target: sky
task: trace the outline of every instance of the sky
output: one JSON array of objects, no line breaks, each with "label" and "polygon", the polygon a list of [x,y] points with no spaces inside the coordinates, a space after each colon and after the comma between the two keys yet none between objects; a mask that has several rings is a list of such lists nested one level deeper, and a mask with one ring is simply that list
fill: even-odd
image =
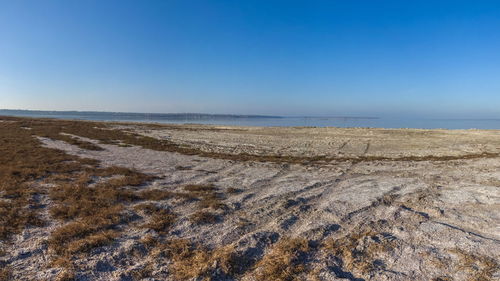
[{"label": "sky", "polygon": [[329,116],[410,116],[454,118],[500,118],[500,1],[426,1],[372,1],[286,1],[182,0],[176,1],[76,0],[0,0],[0,108],[52,110],[75,110],[174,113],[181,112]]}]

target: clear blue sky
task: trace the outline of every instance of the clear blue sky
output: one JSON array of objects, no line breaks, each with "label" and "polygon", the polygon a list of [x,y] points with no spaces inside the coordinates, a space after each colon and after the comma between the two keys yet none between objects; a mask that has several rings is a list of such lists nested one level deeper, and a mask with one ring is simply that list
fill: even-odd
[{"label": "clear blue sky", "polygon": [[0,108],[153,112],[194,112],[295,115],[411,115],[429,117],[500,117],[500,1],[403,1],[232,1],[178,1],[72,0],[50,1],[0,0]]}]

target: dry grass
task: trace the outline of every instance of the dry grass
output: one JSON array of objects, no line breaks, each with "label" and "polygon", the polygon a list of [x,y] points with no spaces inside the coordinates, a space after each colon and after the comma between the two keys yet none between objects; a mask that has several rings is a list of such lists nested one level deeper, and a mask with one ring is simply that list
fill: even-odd
[{"label": "dry grass", "polygon": [[75,272],[71,269],[65,269],[59,273],[56,279],[56,281],[72,281],[76,280],[76,276]]},{"label": "dry grass", "polygon": [[[170,269],[169,271],[174,280],[238,280],[250,267],[247,259],[236,252],[234,246],[230,245],[214,249],[210,249],[198,243],[195,243],[187,239],[175,239],[161,240],[161,237],[155,237],[151,235],[147,235],[140,241],[149,251],[148,256],[152,257],[153,261],[162,263],[168,261]],[[154,262],[148,265],[155,265]]]},{"label": "dry grass", "polygon": [[[62,133],[75,134],[95,138],[105,143],[115,143],[119,136],[129,140],[137,140],[145,146],[154,146],[153,140],[127,134],[120,131],[106,130],[89,122],[81,122],[45,120],[16,120],[17,121],[0,125],[0,155],[3,160],[0,165],[0,238],[4,240],[30,226],[39,226],[43,225],[34,208],[26,208],[33,205],[33,197],[37,195],[49,196],[53,203],[49,211],[50,216],[65,223],[52,232],[48,240],[48,245],[54,259],[50,266],[65,268],[57,280],[69,280],[73,278],[74,258],[89,252],[94,248],[107,245],[120,235],[120,225],[127,224],[130,219],[125,209],[133,202],[144,200],[153,201],[177,198],[199,201],[200,208],[224,208],[220,201],[221,197],[214,186],[204,185],[186,187],[186,193],[173,192],[165,190],[149,190],[137,191],[129,187],[139,186],[155,178],[150,176],[120,167],[101,168],[98,161],[74,157],[57,150],[43,147],[34,136],[43,136],[66,141],[86,149],[101,149],[93,145]],[[167,232],[177,218],[169,210],[157,208],[153,205],[141,204],[136,206],[136,211],[144,211],[149,217],[143,227],[162,233]],[[199,222],[215,222],[216,216],[207,212],[198,214]],[[198,249],[186,256],[185,260],[196,261],[202,252]],[[54,187],[41,189],[34,182],[54,183]],[[198,267],[195,272],[202,275],[212,264]],[[220,251],[208,252],[213,259],[220,259]],[[177,258],[176,267],[187,266],[187,262]],[[6,267],[1,270],[2,278],[7,278],[8,272]],[[28,126],[31,130],[21,129]],[[178,273],[188,275],[192,273]]]},{"label": "dry grass", "polygon": [[[71,279],[74,257],[87,253],[94,248],[103,246],[113,242],[120,234],[119,226],[128,223],[130,218],[124,210],[133,202],[144,200],[154,201],[172,198],[180,198],[188,200],[199,200],[200,208],[224,208],[220,201],[221,197],[214,186],[204,185],[186,187],[186,194],[164,190],[152,190],[136,191],[128,187],[139,186],[155,178],[150,176],[120,167],[101,168],[98,161],[78,158],[57,150],[43,147],[34,136],[42,136],[65,141],[85,149],[101,149],[63,133],[74,134],[97,139],[104,143],[116,143],[116,140],[123,140],[153,148],[159,148],[159,144],[155,140],[112,130],[105,130],[102,125],[89,122],[20,119],[14,118],[16,122],[4,123],[0,127],[0,200],[0,239],[4,240],[30,226],[39,226],[43,225],[34,208],[26,208],[33,205],[33,197],[38,195],[49,196],[53,203],[49,211],[50,216],[65,223],[52,232],[48,240],[48,245],[53,257],[52,266],[66,268],[59,280]],[[163,233],[169,230],[177,217],[167,210],[149,207],[143,209],[151,217],[141,226]],[[203,223],[216,222],[216,216],[205,211],[196,217],[198,222]],[[55,183],[54,187],[41,189],[36,187],[35,182]],[[7,270],[3,269],[2,275],[7,276]],[[21,129],[28,126],[31,130]]]},{"label": "dry grass", "polygon": [[175,214],[168,210],[160,208],[152,204],[144,204],[139,207],[147,213],[151,215],[147,223],[140,226],[143,228],[152,229],[159,233],[163,233],[167,232],[176,221],[177,217]]},{"label": "dry grass", "polygon": [[217,280],[225,275],[229,276],[233,275],[237,266],[238,260],[234,253],[234,248],[230,246],[210,250],[190,242],[184,239],[175,239],[167,242],[164,246],[166,256],[172,260],[171,270],[173,275],[176,280],[189,280],[195,278],[198,280]]},{"label": "dry grass", "polygon": [[76,137],[72,136],[69,136],[58,134],[59,135],[45,136],[54,139],[61,140],[77,146],[83,149],[88,150],[100,151],[104,149],[103,148],[93,143],[81,140]]},{"label": "dry grass", "polygon": [[7,281],[11,280],[11,272],[9,268],[7,267],[3,267],[5,268],[0,268],[0,281]]},{"label": "dry grass", "polygon": [[197,185],[193,184],[192,185],[188,185],[184,186],[184,190],[196,195],[201,195],[208,194],[212,193],[216,191],[216,187],[214,185],[210,184],[206,185],[196,184]]},{"label": "dry grass", "polygon": [[[51,189],[50,195],[55,204],[50,210],[52,217],[65,221],[71,221],[53,232],[49,241],[49,246],[60,256],[77,254],[87,252],[94,248],[109,244],[120,234],[115,228],[120,224],[128,223],[129,219],[127,214],[123,212],[126,204],[143,199],[139,193],[126,187],[129,186],[138,186],[152,179],[153,177],[123,168],[117,167],[102,169],[95,168],[82,174],[72,183],[63,183]],[[89,185],[95,176],[115,176],[107,181],[95,183],[93,187]]]},{"label": "dry grass", "polygon": [[[128,189],[123,186],[137,185],[150,177],[138,175],[136,171],[132,173],[121,171],[124,175],[120,178],[97,184],[93,188],[86,185],[88,179],[83,178],[74,184],[64,184],[53,188],[50,193],[55,204],[50,210],[51,215],[55,218],[70,222],[64,225],[53,232],[49,241],[49,246],[59,256],[71,256],[75,254],[88,252],[93,248],[102,246],[111,243],[119,234],[115,227],[129,222],[129,218],[126,212],[123,212],[126,204],[143,199],[140,193]],[[157,231],[168,229],[174,219],[172,214],[168,214],[164,212],[158,212],[146,226]]]},{"label": "dry grass", "polygon": [[57,268],[72,269],[70,270],[74,269],[74,267],[70,257],[64,256],[66,257],[58,257],[54,259],[52,259],[49,265],[49,267],[53,268]]},{"label": "dry grass", "polygon": [[147,235],[141,238],[140,241],[142,244],[148,248],[151,248],[155,246],[158,242],[157,238],[156,238],[150,234],[147,234]]},{"label": "dry grass", "polygon": [[140,203],[136,205],[132,208],[137,212],[141,212],[145,214],[146,215],[151,215],[161,209],[156,204],[152,203]]},{"label": "dry grass", "polygon": [[283,238],[271,248],[269,252],[256,265],[256,280],[275,280],[280,281],[299,280],[300,275],[306,273],[308,269],[306,267],[306,261],[307,255],[310,250],[309,242],[304,238]]},{"label": "dry grass", "polygon": [[223,198],[218,194],[209,194],[202,197],[198,204],[200,208],[210,208],[214,210],[219,210],[217,209],[225,210],[228,208],[225,204],[221,202],[221,198]]},{"label": "dry grass", "polygon": [[492,258],[478,255],[470,253],[460,249],[454,249],[450,251],[450,252],[458,256],[460,261],[458,268],[461,271],[470,273],[471,277],[467,280],[472,281],[486,281],[493,280],[493,276],[500,266],[496,260]]},{"label": "dry grass", "polygon": [[359,272],[363,274],[366,274],[376,269],[374,262],[380,253],[391,251],[394,247],[394,241],[382,240],[378,239],[375,241],[372,237],[378,237],[380,234],[369,229],[361,230],[355,233],[352,233],[345,237],[338,239],[329,238],[323,244],[323,249],[326,253],[335,255],[342,260],[342,267],[349,271]]},{"label": "dry grass", "polygon": [[78,158],[67,155],[59,151],[42,147],[38,141],[31,137],[30,130],[21,129],[19,124],[15,123],[5,123],[0,126],[0,170],[0,240],[8,239],[12,235],[18,233],[28,226],[42,226],[43,222],[38,216],[34,209],[26,208],[33,202],[33,198],[38,195],[43,195],[46,191],[40,188],[34,183],[54,174],[68,174],[77,171],[81,168],[81,164],[77,162]]},{"label": "dry grass", "polygon": [[141,199],[145,200],[156,201],[165,200],[173,198],[183,199],[189,201],[196,200],[197,198],[196,196],[190,193],[175,192],[167,190],[159,189],[147,189],[149,190],[144,190],[137,193],[137,194]]},{"label": "dry grass", "polygon": [[70,222],[56,229],[51,235],[48,241],[49,247],[59,256],[70,256],[82,252],[86,252],[95,247],[101,246],[110,242],[117,236],[117,232],[113,231],[113,227],[122,222],[124,218],[121,213],[121,206],[117,206],[113,209],[101,210],[98,216],[84,218]]},{"label": "dry grass", "polygon": [[[88,124],[80,126],[78,122],[63,122],[48,120],[34,120],[18,119],[0,125],[0,189],[0,240],[5,241],[29,226],[39,227],[45,225],[37,213],[37,197],[48,196],[54,204],[48,212],[52,217],[65,223],[51,234],[47,242],[55,262],[51,266],[70,268],[73,257],[83,254],[94,248],[103,246],[112,242],[120,234],[118,226],[129,222],[128,214],[124,211],[126,206],[134,201],[143,200],[152,194],[142,194],[128,187],[139,186],[155,178],[129,169],[118,167],[101,168],[98,161],[71,156],[61,151],[44,147],[34,136],[43,136],[66,141],[86,149],[101,149],[92,144],[61,133],[77,133],[81,127],[83,131],[96,130]],[[55,187],[48,187],[42,183],[48,183]],[[4,270],[3,275],[8,271]]]},{"label": "dry grass", "polygon": [[178,195],[177,194],[173,192],[165,190],[155,189],[152,189],[148,190],[144,190],[138,193],[138,194],[141,198],[145,200],[156,201],[169,199],[174,197]]},{"label": "dry grass", "polygon": [[91,249],[104,246],[112,242],[119,235],[117,231],[111,230],[105,230],[99,232],[88,235],[82,239],[77,240],[67,244],[67,252],[72,253],[76,253],[89,252]]},{"label": "dry grass", "polygon": [[210,212],[206,211],[197,211],[189,217],[190,221],[195,224],[211,224],[216,223],[218,219],[216,215]]},{"label": "dry grass", "polygon": [[228,208],[222,201],[224,198],[222,194],[217,192],[217,188],[213,185],[188,185],[183,188],[185,189],[191,197],[199,199],[198,205],[200,209],[209,208],[215,210],[220,209],[224,210]]},{"label": "dry grass", "polygon": [[146,278],[152,277],[152,273],[154,269],[152,264],[150,263],[149,263],[144,266],[140,268],[134,269],[130,272],[131,277],[132,276],[134,280],[142,280]]}]

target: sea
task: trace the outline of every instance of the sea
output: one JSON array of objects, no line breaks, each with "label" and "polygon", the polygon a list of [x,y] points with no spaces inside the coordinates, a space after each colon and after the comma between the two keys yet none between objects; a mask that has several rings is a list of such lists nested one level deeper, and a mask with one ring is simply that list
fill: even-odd
[{"label": "sea", "polygon": [[342,127],[346,128],[350,127],[365,128],[406,128],[429,129],[493,129],[500,130],[500,119],[435,119],[395,117],[331,116],[324,117],[304,116],[278,116],[211,114],[185,113],[136,113],[114,112],[68,111],[45,111],[23,110],[12,110],[0,109],[0,115],[7,116],[38,117],[77,120],[106,121],[133,122],[163,123],[180,124],[201,124],[224,125],[249,126],[282,127]]}]

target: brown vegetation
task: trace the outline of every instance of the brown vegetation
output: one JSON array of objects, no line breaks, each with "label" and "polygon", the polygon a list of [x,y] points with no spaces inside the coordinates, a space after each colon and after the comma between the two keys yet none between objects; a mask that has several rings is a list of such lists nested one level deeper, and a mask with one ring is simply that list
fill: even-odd
[{"label": "brown vegetation", "polygon": [[[38,196],[49,196],[54,203],[49,212],[53,218],[61,220],[64,224],[53,232],[48,240],[48,244],[54,255],[54,260],[67,261],[63,263],[57,262],[52,265],[62,265],[69,268],[72,255],[88,252],[93,248],[102,246],[112,242],[120,234],[115,226],[128,222],[129,218],[123,211],[125,205],[131,202],[144,199],[141,194],[127,187],[138,186],[155,178],[126,168],[117,167],[101,168],[97,161],[70,156],[60,151],[43,147],[34,135],[49,137],[66,141],[86,149],[98,149],[85,142],[81,142],[72,137],[62,134],[62,129],[66,129],[65,122],[60,123],[53,121],[20,120],[16,122],[3,123],[0,127],[0,205],[0,239],[5,241],[11,236],[30,226],[43,226],[44,222],[40,218],[36,206]],[[61,275],[63,281],[67,275],[64,271]],[[1,275],[7,274],[5,269]]]},{"label": "brown vegetation", "polygon": [[485,281],[492,280],[494,274],[499,270],[500,266],[496,260],[492,258],[484,256],[474,254],[458,249],[454,249],[450,251],[450,252],[458,256],[460,261],[458,268],[460,271],[469,273],[473,276],[469,281]]},{"label": "brown vegetation", "polygon": [[190,216],[190,220],[192,223],[199,224],[209,224],[216,223],[217,221],[217,216],[214,214],[210,212],[204,211],[198,211],[196,212]]},{"label": "brown vegetation", "polygon": [[[81,141],[67,133],[93,138],[105,143],[116,143],[119,139],[157,149],[159,144],[154,140],[118,131],[105,129],[102,125],[88,122],[19,119],[14,122],[2,124],[0,128],[0,155],[5,161],[0,162],[0,197],[0,238],[5,239],[31,225],[41,227],[43,223],[32,208],[25,208],[33,203],[32,196],[39,195],[49,196],[53,203],[49,211],[52,218],[60,220],[63,224],[51,233],[47,243],[53,255],[51,266],[66,268],[58,275],[58,280],[71,280],[74,276],[73,259],[77,256],[87,253],[94,248],[107,245],[120,235],[120,225],[126,224],[131,220],[126,210],[133,202],[145,200],[154,201],[178,198],[189,200],[198,200],[199,208],[223,209],[222,196],[213,185],[197,185],[185,186],[185,193],[159,189],[138,191],[132,188],[154,179],[154,177],[119,167],[101,168],[98,161],[70,156],[60,151],[43,147],[35,137],[39,136],[62,140],[86,149],[101,149],[89,142]],[[191,250],[175,260],[174,267],[180,269],[178,276],[199,275],[206,275],[212,265],[205,258],[209,256],[213,260],[225,260],[220,250],[209,251],[191,248]],[[176,215],[153,204],[138,204],[134,209],[147,215],[146,222],[140,226],[160,233],[166,233],[176,220]],[[197,223],[216,223],[217,215],[201,210],[190,218]],[[188,270],[189,264],[196,261],[199,263],[194,270]],[[8,269],[3,269],[1,277],[8,276]],[[43,188],[37,182],[51,184]],[[28,126],[31,130],[21,129]]]},{"label": "brown vegetation", "polygon": [[307,255],[310,250],[309,242],[303,238],[283,238],[271,248],[269,252],[256,264],[257,271],[256,274],[257,280],[275,280],[280,281],[299,280],[300,275],[307,272],[306,263]]},{"label": "brown vegetation", "polygon": [[72,281],[76,280],[76,276],[75,272],[71,269],[65,269],[59,273],[57,277],[56,281]]},{"label": "brown vegetation", "polygon": [[326,240],[323,245],[323,250],[340,258],[342,262],[342,267],[349,271],[359,272],[363,274],[366,274],[376,269],[375,261],[380,253],[391,251],[394,247],[394,243],[395,242],[379,238],[379,233],[369,229],[361,230],[339,239],[335,239],[331,238]]},{"label": "brown vegetation", "polygon": [[193,197],[199,199],[198,205],[200,209],[211,208],[215,210],[220,209],[227,209],[227,207],[222,201],[223,197],[222,194],[218,193],[216,187],[213,185],[188,185],[183,188]]},{"label": "brown vegetation", "polygon": [[238,260],[235,254],[232,246],[228,246],[211,250],[205,248],[201,246],[184,239],[174,239],[176,240],[171,240],[164,244],[165,256],[172,260],[171,271],[174,277],[178,280],[189,280],[193,278],[201,278],[201,280],[218,280],[215,274],[224,275],[233,275],[238,263]]},{"label": "brown vegetation", "polygon": [[89,174],[82,175],[73,183],[65,183],[52,188],[50,195],[55,204],[50,210],[52,217],[65,221],[73,220],[54,231],[49,241],[49,246],[59,255],[71,255],[81,252],[86,252],[92,248],[102,246],[109,243],[118,236],[118,232],[114,229],[117,225],[128,222],[129,218],[123,212],[125,204],[138,200],[142,200],[141,196],[134,191],[126,188],[126,186],[137,186],[152,178],[151,177],[132,171],[120,168],[110,168],[102,170],[96,169],[96,175],[108,175],[112,173],[121,173],[120,177],[97,183],[93,186],[88,186],[92,182]]},{"label": "brown vegetation", "polygon": [[169,230],[171,226],[175,223],[177,217],[175,214],[168,210],[160,208],[152,204],[144,204],[139,207],[150,215],[151,215],[147,223],[143,224],[141,227],[150,229],[154,230],[159,233],[163,233]]},{"label": "brown vegetation", "polygon": [[11,280],[11,273],[9,269],[9,268],[4,267],[6,268],[0,268],[0,281],[6,281]]},{"label": "brown vegetation", "polygon": [[13,234],[18,233],[28,226],[42,226],[43,222],[34,209],[26,208],[33,200],[34,196],[46,194],[46,189],[35,183],[55,173],[63,173],[67,174],[78,171],[81,167],[80,163],[76,162],[77,158],[70,156],[58,151],[41,147],[38,141],[31,137],[31,131],[21,129],[18,123],[4,123],[0,128],[0,170],[0,240],[8,239]]}]

